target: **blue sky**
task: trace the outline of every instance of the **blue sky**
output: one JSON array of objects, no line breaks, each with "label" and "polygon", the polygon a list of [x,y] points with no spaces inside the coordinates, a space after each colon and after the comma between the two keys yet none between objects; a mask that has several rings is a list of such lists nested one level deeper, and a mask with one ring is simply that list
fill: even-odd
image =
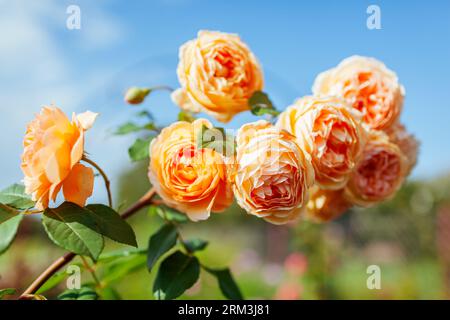
[{"label": "blue sky", "polygon": [[[88,109],[102,113],[95,127],[88,135],[87,149],[95,159],[114,175],[125,167],[129,167],[126,150],[132,142],[133,137],[111,137],[110,133],[113,128],[129,118],[140,109],[127,106],[122,101],[122,94],[127,86],[137,85],[177,84],[175,71],[179,45],[195,37],[198,30],[206,29],[237,33],[248,43],[263,65],[266,76],[266,90],[272,97],[278,108],[283,109],[296,98],[308,94],[315,77],[319,72],[334,66],[346,57],[355,54],[371,56],[381,60],[397,73],[407,92],[402,121],[422,142],[418,165],[414,172],[415,177],[435,176],[450,170],[450,126],[448,122],[450,115],[450,1],[258,1],[244,0],[212,1],[202,0],[104,1],[30,1],[0,0],[0,102],[2,113],[0,119],[2,156],[0,160],[2,171],[1,187],[21,179],[20,163],[21,143],[26,124],[44,104],[54,103],[69,113]],[[162,124],[175,120],[176,110],[165,93],[157,93],[145,104]],[[81,8],[81,30],[66,29],[66,7],[73,3]],[[367,8],[371,3],[381,7],[381,30],[370,30],[366,28]],[[255,118],[247,113],[240,115],[226,127],[235,128]]]}]

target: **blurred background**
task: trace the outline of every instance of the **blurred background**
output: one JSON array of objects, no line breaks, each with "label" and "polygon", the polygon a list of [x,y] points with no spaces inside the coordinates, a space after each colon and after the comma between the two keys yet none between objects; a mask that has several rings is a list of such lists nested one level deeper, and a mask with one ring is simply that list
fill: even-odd
[{"label": "blurred background", "polygon": [[[164,126],[176,120],[178,109],[171,102],[166,92],[154,92],[142,106],[128,106],[123,101],[124,91],[131,86],[178,85],[176,76],[177,54],[180,45],[196,36],[198,30],[205,29],[238,33],[259,59],[265,71],[266,88],[277,108],[282,110],[296,98],[308,94],[316,75],[354,54],[372,56],[380,60],[397,73],[406,90],[406,99],[401,121],[421,142],[418,164],[409,180],[393,200],[371,209],[355,209],[333,222],[322,225],[303,222],[287,227],[272,226],[242,212],[235,205],[226,213],[214,215],[206,222],[185,225],[183,234],[209,239],[210,245],[199,257],[208,265],[215,267],[230,266],[245,297],[261,299],[450,299],[450,129],[447,123],[450,116],[450,40],[450,2],[446,1],[278,1],[209,1],[205,0],[103,1],[24,1],[0,0],[0,87],[1,167],[0,190],[21,180],[20,157],[25,126],[43,105],[56,104],[68,114],[89,110],[101,113],[93,129],[87,133],[86,149],[111,177],[116,205],[124,209],[148,190],[147,162],[131,163],[126,152],[137,136],[115,136],[113,130],[143,110],[151,111],[159,125]],[[64,252],[48,241],[37,216],[23,220],[17,239],[8,252],[0,256],[0,287],[24,288],[51,262]],[[145,268],[145,255],[137,253],[124,258],[126,263],[99,265],[99,273],[109,271],[110,298],[150,299],[153,277]],[[146,248],[149,234],[158,228],[161,220],[144,211],[130,220],[137,233],[140,248]],[[206,275],[182,297],[191,299],[213,299],[222,297],[213,278]],[[369,30],[366,25],[368,5],[377,4],[381,10],[381,30]],[[81,15],[81,29],[69,30],[66,25],[69,5],[78,5]],[[381,289],[368,289],[367,282],[369,265],[378,265],[381,271]],[[234,129],[257,118],[244,112],[225,127]],[[98,179],[92,202],[106,202],[102,181]],[[50,299],[62,290],[60,286],[46,294]],[[123,248],[109,242],[107,251]]]}]

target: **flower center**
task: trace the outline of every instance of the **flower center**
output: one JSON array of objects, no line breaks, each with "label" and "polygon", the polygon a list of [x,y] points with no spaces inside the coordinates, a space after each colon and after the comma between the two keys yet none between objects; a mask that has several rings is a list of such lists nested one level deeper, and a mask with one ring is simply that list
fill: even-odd
[{"label": "flower center", "polygon": [[375,123],[383,119],[389,111],[390,97],[388,86],[384,83],[379,75],[371,72],[360,72],[355,77],[344,82],[344,89],[343,96],[351,103],[354,108],[362,112],[365,119],[368,123]]},{"label": "flower center", "polygon": [[323,164],[328,168],[340,167],[346,164],[346,162],[351,154],[350,148],[354,140],[349,124],[339,119],[334,115],[326,114],[319,117],[314,124],[314,143],[316,147],[315,156],[318,160],[318,162]]},{"label": "flower center", "polygon": [[238,89],[245,88],[248,83],[248,72],[246,66],[245,67],[246,61],[236,49],[226,47],[218,46],[208,53],[206,61],[207,61],[206,69],[210,76],[209,80],[213,87],[222,89],[220,91],[230,92],[230,94],[235,93],[239,95],[244,94]]},{"label": "flower center", "polygon": [[195,166],[196,160],[195,162],[196,155],[198,152],[194,146],[190,146],[188,147],[184,147],[179,150],[177,154],[175,154],[171,167],[174,179],[180,185],[188,185],[193,183],[197,179],[198,175]]},{"label": "flower center", "polygon": [[280,173],[276,175],[263,175],[257,180],[261,182],[251,192],[251,196],[257,204],[264,208],[273,208],[290,206],[294,204],[296,197],[295,187],[298,183],[293,180],[298,178],[298,168],[288,165],[287,165],[280,169]]}]

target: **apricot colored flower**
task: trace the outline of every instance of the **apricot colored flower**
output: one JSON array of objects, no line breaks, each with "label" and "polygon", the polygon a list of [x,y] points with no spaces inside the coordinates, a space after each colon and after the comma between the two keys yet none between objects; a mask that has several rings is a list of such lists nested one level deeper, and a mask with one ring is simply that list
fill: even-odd
[{"label": "apricot colored flower", "polygon": [[397,145],[391,142],[386,134],[381,131],[372,131],[369,136],[369,139],[365,147],[362,158],[356,167],[345,189],[345,196],[347,200],[354,204],[364,207],[368,207],[379,202],[389,199],[393,197],[404,181],[406,173],[408,169],[408,160]]},{"label": "apricot colored flower", "polygon": [[197,38],[182,45],[179,52],[179,61],[177,72],[181,87],[172,94],[172,100],[182,108],[194,112],[202,111],[214,117],[221,122],[229,122],[235,114],[249,109],[248,100],[254,92],[263,89],[263,76],[261,68],[257,60],[246,44],[242,42],[238,35],[209,31],[200,31]]},{"label": "apricot colored flower", "polygon": [[93,170],[79,163],[83,156],[84,150],[84,132],[91,128],[98,114],[88,111],[78,115],[73,114],[71,122],[59,108],[45,106],[32,122],[28,124],[26,133],[23,143],[24,148],[21,166],[24,176],[25,192],[31,195],[36,204],[36,208],[43,210],[47,208],[50,200],[55,201],[57,196],[61,189],[67,201],[83,206],[88,198],[92,195],[94,178]]},{"label": "apricot colored flower", "polygon": [[406,157],[408,162],[408,167],[406,175],[409,175],[412,170],[417,162],[418,151],[419,147],[419,143],[414,135],[410,134],[402,124],[398,123],[389,129],[387,132],[391,141],[396,144],[397,144],[400,149]]},{"label": "apricot colored flower", "polygon": [[304,151],[310,155],[315,172],[316,184],[325,189],[338,189],[344,186],[361,155],[366,139],[366,133],[361,124],[359,113],[349,108],[345,101],[336,97],[318,97],[308,96],[299,99],[278,117],[277,127],[286,130],[297,137],[297,142]]},{"label": "apricot colored flower", "polygon": [[253,123],[246,124],[239,129],[237,136],[237,168],[234,175],[233,190],[238,203],[248,213],[264,219],[274,224],[284,224],[297,218],[301,213],[307,200],[307,191],[314,181],[314,171],[310,162],[296,142],[294,137],[286,131],[280,130],[266,121],[261,120]]},{"label": "apricot colored flower", "polygon": [[404,97],[404,88],[399,82],[396,74],[390,70],[382,63],[376,59],[358,56],[352,56],[342,61],[337,67],[324,72],[318,75],[313,86],[313,93],[316,95],[329,95],[342,97],[346,100],[356,109],[362,112],[364,122],[374,129],[384,130],[396,123],[398,121],[402,108]]},{"label": "apricot colored flower", "polygon": [[212,129],[212,124],[204,119],[199,119],[191,123],[182,121],[176,122],[162,130],[158,137],[153,140],[150,146],[150,159],[149,177],[152,184],[165,203],[169,206],[185,213],[193,221],[205,220],[210,216],[210,212],[219,212],[225,210],[234,201],[228,173],[228,164],[222,155],[210,148],[198,149],[196,140],[204,125]]},{"label": "apricot colored flower", "polygon": [[343,189],[337,190],[325,190],[320,188],[319,186],[315,185],[309,191],[309,200],[307,204],[306,217],[310,220],[318,222],[326,222],[334,219],[340,216],[348,210],[352,205],[344,197],[343,193]]}]

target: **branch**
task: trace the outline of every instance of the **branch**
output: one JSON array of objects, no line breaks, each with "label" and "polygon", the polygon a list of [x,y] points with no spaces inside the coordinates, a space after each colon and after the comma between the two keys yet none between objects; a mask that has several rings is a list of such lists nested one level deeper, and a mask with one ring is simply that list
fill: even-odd
[{"label": "branch", "polygon": [[[22,294],[19,299],[28,299],[28,296],[35,294],[44,283],[54,274],[64,266],[74,259],[77,255],[71,252],[69,252],[64,255],[56,260],[43,272],[41,274]],[[133,205],[121,214],[121,216],[124,220],[128,218],[137,212],[141,209],[153,203],[152,199],[156,192],[154,188],[152,188],[142,197]]]}]

